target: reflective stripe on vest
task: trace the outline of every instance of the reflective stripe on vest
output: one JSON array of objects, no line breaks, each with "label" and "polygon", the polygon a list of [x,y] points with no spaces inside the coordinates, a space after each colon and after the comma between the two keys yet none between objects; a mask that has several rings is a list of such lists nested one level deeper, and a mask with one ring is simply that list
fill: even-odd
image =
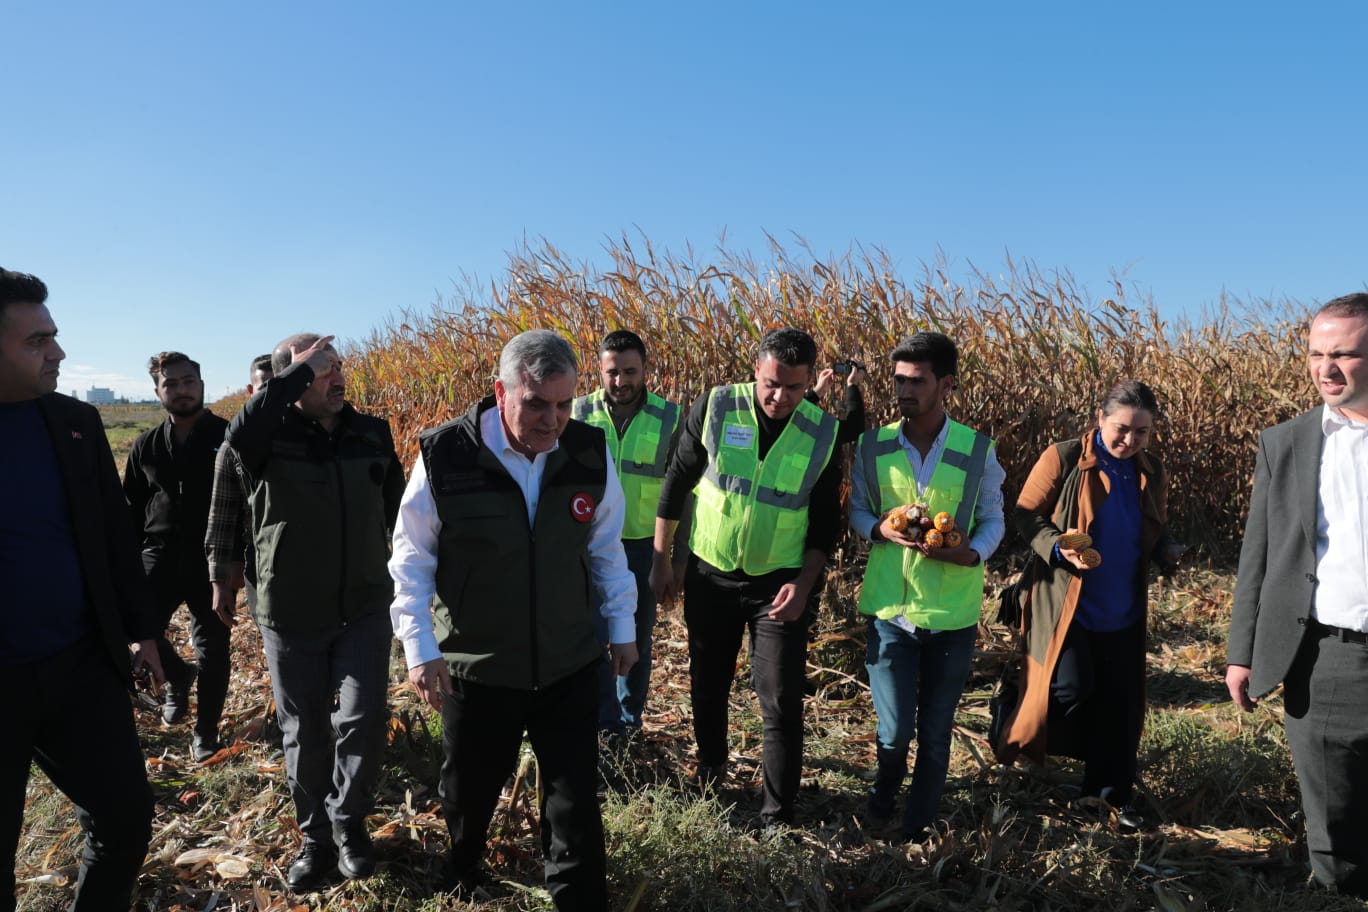
[{"label": "reflective stripe on vest", "polygon": [[[993,443],[987,436],[951,421],[951,431],[947,433],[947,441],[940,456],[940,462],[958,469],[964,473],[963,489],[977,492],[982,480],[988,455]],[[875,437],[870,446],[861,440],[862,459],[866,481],[880,478],[878,460],[892,453],[904,451],[899,439],[900,422],[865,433],[867,437]],[[972,522],[974,501],[960,501],[954,513],[956,527],[961,530],[969,529]],[[957,427],[974,434],[972,445],[968,453],[950,449],[950,437]],[[908,500],[879,506],[876,512],[882,513],[893,507],[912,502],[915,497],[915,486]]]},{"label": "reflective stripe on vest", "polygon": [[[916,550],[881,541],[872,545],[858,604],[859,611],[886,619],[903,616],[915,625],[934,630],[960,629],[977,623],[981,606],[984,571],[982,562],[974,567],[963,567],[922,557]],[[932,513],[951,512],[966,539],[972,536],[976,498],[993,444],[990,438],[951,420],[946,440],[928,487],[919,494]],[[859,449],[867,485],[874,485],[875,511],[878,515],[896,506],[917,500],[919,495],[911,463],[899,440],[899,422],[870,431],[861,438]]]},{"label": "reflective stripe on vest", "polygon": [[690,543],[691,551],[710,564],[727,572],[739,569],[752,575],[801,566],[806,543],[808,501],[813,488],[835,449],[837,420],[806,400],[801,401],[762,462],[759,458],[759,425],[754,408],[754,383],[714,388],[709,397],[702,442],[710,458],[698,485]]},{"label": "reflective stripe on vest", "polygon": [[628,424],[624,436],[619,437],[603,390],[575,399],[572,405],[572,417],[603,430],[624,491],[626,506],[622,539],[633,540],[652,537],[658,504],[667,468],[671,441],[680,419],[680,406],[649,392],[641,409]]}]

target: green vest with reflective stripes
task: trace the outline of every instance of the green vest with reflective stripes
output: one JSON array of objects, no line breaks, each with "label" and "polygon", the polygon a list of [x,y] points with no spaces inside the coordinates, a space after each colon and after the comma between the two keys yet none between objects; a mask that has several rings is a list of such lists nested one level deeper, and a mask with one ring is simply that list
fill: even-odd
[{"label": "green vest with reflective stripes", "polygon": [[626,506],[622,536],[626,541],[653,537],[658,504],[668,464],[670,443],[680,419],[680,406],[649,392],[641,409],[630,421],[623,436],[619,437],[603,391],[576,398],[573,403],[573,418],[603,429],[624,491]]},{"label": "green vest with reflective stripes", "polygon": [[[994,446],[992,439],[950,419],[946,441],[928,487],[918,495],[914,469],[899,439],[900,421],[863,433],[855,457],[861,460],[873,512],[879,516],[893,507],[920,500],[928,504],[932,515],[948,511],[967,540],[973,532],[975,504],[988,457]],[[982,562],[969,568],[927,558],[913,549],[881,541],[872,545],[858,603],[859,611],[886,620],[902,616],[916,626],[934,630],[959,630],[977,623],[980,615],[985,574]]]},{"label": "green vest with reflective stripes", "polygon": [[689,549],[702,560],[724,571],[760,575],[780,569],[801,567],[806,543],[809,495],[834,451],[838,421],[807,400],[801,401],[762,462],[759,457],[759,425],[754,409],[754,383],[717,387],[711,390],[703,427],[703,443],[709,457],[707,466],[695,490],[696,497]]}]

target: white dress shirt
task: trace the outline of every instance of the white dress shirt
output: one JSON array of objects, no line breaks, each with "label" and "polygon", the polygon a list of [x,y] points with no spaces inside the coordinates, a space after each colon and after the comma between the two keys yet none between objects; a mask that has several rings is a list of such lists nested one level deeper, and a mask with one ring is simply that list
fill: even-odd
[{"label": "white dress shirt", "polygon": [[[421,455],[416,461],[403,497],[395,527],[389,569],[395,583],[395,597],[389,610],[395,635],[403,645],[409,669],[441,657],[433,626],[431,610],[438,561],[437,550],[441,523]],[[635,642],[636,582],[627,565],[621,538],[626,499],[605,442],[607,465],[605,492],[590,522],[589,552],[591,576],[603,616],[608,619],[609,637],[612,643]],[[530,528],[535,519],[548,452],[530,459],[513,448],[506,437],[499,409],[493,406],[479,416],[481,438],[518,485],[524,495]]]},{"label": "white dress shirt", "polygon": [[1312,615],[1323,624],[1368,632],[1368,527],[1368,435],[1368,426],[1349,419],[1328,406],[1323,406],[1322,429],[1325,436],[1320,463],[1317,508],[1316,574],[1318,578]]}]

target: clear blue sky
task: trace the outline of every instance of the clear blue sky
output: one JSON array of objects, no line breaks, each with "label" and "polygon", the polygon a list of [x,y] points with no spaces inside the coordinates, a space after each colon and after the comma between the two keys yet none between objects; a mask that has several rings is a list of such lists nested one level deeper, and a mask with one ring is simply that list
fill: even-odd
[{"label": "clear blue sky", "polygon": [[292,331],[317,330],[356,340],[404,308],[425,310],[465,275],[497,279],[517,245],[544,237],[576,258],[601,263],[604,240],[638,228],[659,247],[711,249],[725,230],[729,247],[765,254],[764,233],[803,237],[823,256],[857,243],[885,248],[909,279],[942,249],[954,264],[998,269],[1007,251],[1044,269],[1066,268],[1099,299],[1115,269],[1169,313],[1196,315],[1225,291],[1244,299],[1320,301],[1368,282],[1368,71],[1362,62],[1368,7],[1359,3],[612,3],[75,3],[6,2],[0,56],[0,264],[45,278],[68,357],[60,389],[105,385],[137,397],[151,390],[141,365],[157,349],[182,349],[202,361],[211,399],[245,383],[247,360]]}]

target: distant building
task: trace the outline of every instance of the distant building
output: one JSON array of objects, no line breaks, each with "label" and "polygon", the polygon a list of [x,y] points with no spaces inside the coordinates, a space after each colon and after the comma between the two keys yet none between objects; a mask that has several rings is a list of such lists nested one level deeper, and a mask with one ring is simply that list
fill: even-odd
[{"label": "distant building", "polygon": [[115,403],[116,399],[113,389],[92,386],[86,393],[86,402],[90,404],[103,405],[111,405]]}]

